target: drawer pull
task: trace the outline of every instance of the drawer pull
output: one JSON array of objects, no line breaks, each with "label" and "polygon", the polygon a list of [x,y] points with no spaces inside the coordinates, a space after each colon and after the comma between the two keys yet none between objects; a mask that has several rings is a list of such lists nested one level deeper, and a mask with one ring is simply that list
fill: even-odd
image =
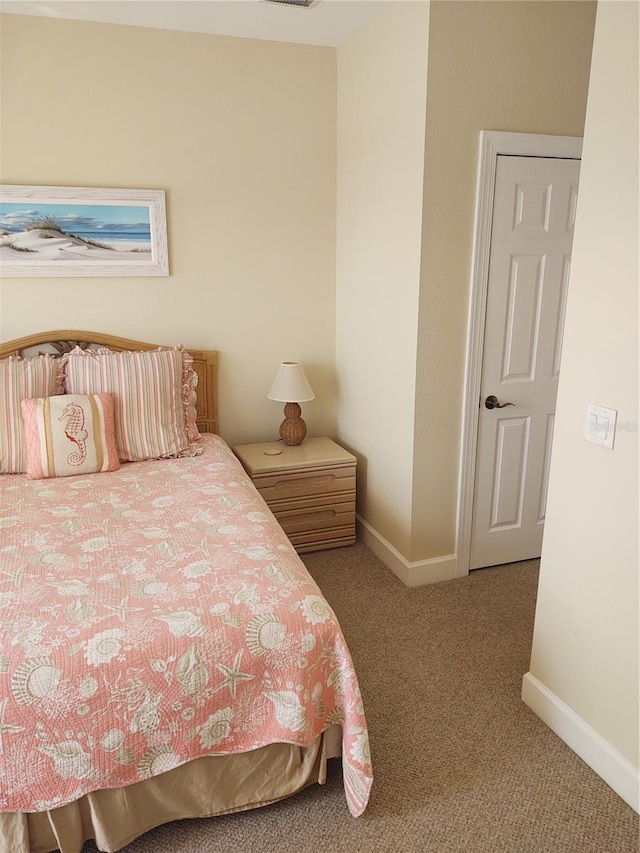
[{"label": "drawer pull", "polygon": [[[305,477],[303,482],[305,486],[324,486],[333,484],[336,480],[335,475],[331,474],[312,477]],[[289,479],[284,478],[275,482],[272,488],[276,489],[291,489],[292,481]]]},{"label": "drawer pull", "polygon": [[278,513],[277,518],[283,524],[289,521],[298,521],[311,522],[325,520],[333,520],[337,515],[336,511],[332,509],[312,512],[306,511],[303,513]]}]

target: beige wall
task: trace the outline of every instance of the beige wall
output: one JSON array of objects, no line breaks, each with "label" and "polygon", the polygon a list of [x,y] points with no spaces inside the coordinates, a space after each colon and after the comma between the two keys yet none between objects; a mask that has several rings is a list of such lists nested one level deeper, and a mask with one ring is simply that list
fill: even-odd
[{"label": "beige wall", "polygon": [[167,189],[171,276],[163,279],[16,279],[0,282],[0,338],[4,340],[44,328],[88,327],[161,342],[220,348],[221,432],[230,443],[272,438],[281,418],[280,407],[265,396],[279,360],[298,359],[304,363],[318,399],[303,406],[310,433],[336,435],[359,456],[359,510],[363,519],[406,563],[454,553],[463,366],[479,130],[488,129],[576,135],[582,134],[594,9],[594,3],[416,2],[397,2],[337,49],[18,16],[2,16],[2,180],[7,183],[163,188]]},{"label": "beige wall", "polygon": [[423,243],[419,319],[413,509],[410,560],[416,560],[454,553],[463,381],[479,134],[486,130],[581,136],[583,131],[595,10],[595,2],[454,2],[435,0],[431,5],[429,49]]},{"label": "beige wall", "polygon": [[220,418],[222,435],[231,443],[273,438],[282,417],[282,406],[265,398],[280,360],[302,360],[318,399],[303,406],[310,433],[333,434],[335,427],[335,49],[21,16],[2,16],[1,169],[3,183],[70,186],[161,188],[167,190],[170,278],[12,279],[0,283],[0,340],[48,328],[87,328],[169,344],[177,343],[220,350]]},{"label": "beige wall", "polygon": [[[639,767],[638,652],[638,344],[639,216],[638,3],[601,2],[598,11],[587,116],[548,499],[548,518],[545,534],[530,673],[630,762]],[[618,409],[618,425],[613,452],[583,441],[583,433],[588,402]]]},{"label": "beige wall", "polygon": [[338,113],[336,355],[338,387],[338,433],[342,441],[359,456],[359,514],[388,541],[405,554],[410,549],[413,436],[421,232],[429,3],[398,2],[356,33],[338,49]]}]

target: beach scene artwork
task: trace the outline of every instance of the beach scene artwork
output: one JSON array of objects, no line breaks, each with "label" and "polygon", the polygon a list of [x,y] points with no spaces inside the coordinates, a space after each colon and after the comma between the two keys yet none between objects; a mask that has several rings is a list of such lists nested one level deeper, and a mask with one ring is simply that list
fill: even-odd
[{"label": "beach scene artwork", "polygon": [[107,275],[168,275],[168,264],[165,198],[163,190],[138,190],[19,186],[5,185],[0,187],[0,274],[4,277],[18,276]]},{"label": "beach scene artwork", "polygon": [[0,202],[0,258],[18,262],[36,259],[61,262],[102,260],[135,262],[150,260],[152,251],[149,207],[120,205],[68,204],[33,204]]}]

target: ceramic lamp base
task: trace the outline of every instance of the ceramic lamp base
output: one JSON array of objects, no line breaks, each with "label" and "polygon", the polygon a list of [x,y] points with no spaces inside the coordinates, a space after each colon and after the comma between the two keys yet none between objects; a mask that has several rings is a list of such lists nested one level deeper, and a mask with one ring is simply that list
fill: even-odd
[{"label": "ceramic lamp base", "polygon": [[292,446],[300,445],[306,436],[306,425],[301,416],[301,409],[298,403],[286,403],[284,409],[285,418],[280,426],[279,433],[281,439],[285,445]]}]

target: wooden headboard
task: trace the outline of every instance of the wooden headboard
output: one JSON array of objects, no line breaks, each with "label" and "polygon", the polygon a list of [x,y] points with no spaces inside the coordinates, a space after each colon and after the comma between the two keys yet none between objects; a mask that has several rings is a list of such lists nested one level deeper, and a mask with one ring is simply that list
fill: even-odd
[{"label": "wooden headboard", "polygon": [[[144,351],[158,349],[161,345],[123,338],[107,334],[80,330],[59,330],[32,334],[0,344],[0,359],[12,355],[22,355],[31,348],[46,347],[43,351],[63,353],[68,352],[77,346],[84,348],[92,346],[106,347],[115,351]],[[186,351],[193,357],[193,368],[198,375],[197,398],[197,424],[200,432],[218,433],[217,408],[217,351],[197,350],[185,346]]]}]

